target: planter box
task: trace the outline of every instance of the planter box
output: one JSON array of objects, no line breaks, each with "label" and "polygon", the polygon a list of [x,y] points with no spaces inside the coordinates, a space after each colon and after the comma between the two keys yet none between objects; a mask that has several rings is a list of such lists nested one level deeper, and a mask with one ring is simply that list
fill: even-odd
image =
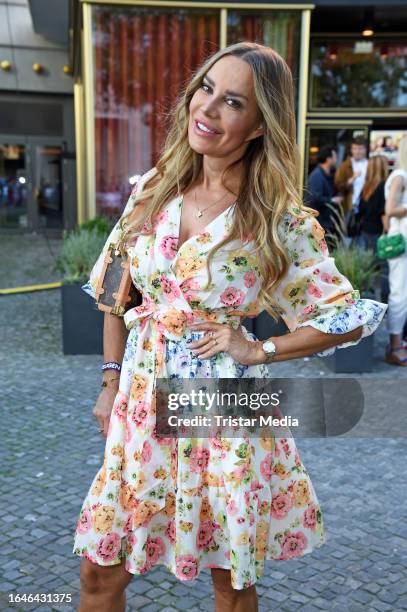
[{"label": "planter box", "polygon": [[63,353],[67,355],[92,354],[103,354],[103,324],[104,318],[103,314],[96,306],[92,297],[84,292],[79,284],[67,284],[61,286],[62,313]]},{"label": "planter box", "polygon": [[249,331],[254,333],[259,340],[265,340],[272,336],[279,336],[285,334],[288,330],[284,322],[281,318],[276,322],[274,320],[267,312],[263,311],[261,314],[254,318],[247,318],[242,321],[243,326]]},{"label": "planter box", "polygon": [[340,349],[336,349],[334,354],[327,357],[321,358],[334,373],[358,373],[371,372],[373,364],[374,338],[374,334],[372,334],[363,339],[355,346]]}]

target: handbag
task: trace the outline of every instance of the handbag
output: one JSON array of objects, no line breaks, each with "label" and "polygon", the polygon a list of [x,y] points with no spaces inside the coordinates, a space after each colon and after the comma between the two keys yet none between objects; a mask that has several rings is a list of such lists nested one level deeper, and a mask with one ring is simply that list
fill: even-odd
[{"label": "handbag", "polygon": [[[135,286],[132,280],[130,272],[130,258],[124,243],[120,240],[115,243],[110,243],[106,252],[95,292],[95,300],[99,310],[121,317],[131,308],[141,305],[143,300],[142,294]],[[138,193],[142,186],[141,182],[137,182],[133,189],[132,193]]]},{"label": "handbag", "polygon": [[96,296],[96,302],[99,310],[121,317],[130,309],[142,303],[142,294],[135,286],[132,280],[130,272],[130,258],[123,244],[119,242],[118,244],[110,243],[105,256],[102,269],[95,292]]},{"label": "handbag", "polygon": [[404,236],[400,233],[391,235],[383,234],[378,238],[377,243],[377,254],[379,258],[384,260],[394,258],[399,256],[405,252],[406,246]]}]

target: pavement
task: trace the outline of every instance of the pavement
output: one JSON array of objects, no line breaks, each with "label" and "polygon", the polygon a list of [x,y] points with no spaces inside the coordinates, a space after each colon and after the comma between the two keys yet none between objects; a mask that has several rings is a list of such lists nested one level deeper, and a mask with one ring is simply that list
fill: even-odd
[{"label": "pavement", "polygon": [[[104,443],[91,412],[99,390],[101,356],[63,356],[62,350],[60,290],[0,296],[0,385],[3,433],[0,439],[0,514],[3,520],[0,535],[0,610],[12,611],[41,610],[75,610],[79,600],[79,558],[72,553],[74,528],[81,505],[93,477],[103,460]],[[261,612],[316,612],[322,610],[346,612],[379,612],[407,610],[407,484],[406,419],[403,400],[407,391],[407,369],[387,365],[382,360],[385,333],[382,329],[375,339],[374,372],[353,377],[361,386],[365,400],[362,417],[353,429],[338,437],[295,439],[301,458],[308,470],[322,507],[328,542],[321,548],[302,558],[288,561],[270,561],[257,587]],[[178,581],[164,568],[157,567],[141,577],[135,576],[127,589],[127,611],[164,612],[214,609],[209,571],[204,571],[195,582],[186,584]],[[59,240],[46,243],[41,235],[2,236],[1,288],[59,280],[58,274],[51,270],[53,258],[60,246]],[[313,357],[273,365],[276,376],[332,379],[351,375],[333,375],[321,359]],[[47,603],[11,603],[11,598],[26,593],[47,593]],[[71,603],[51,603],[53,594],[70,593]]]}]

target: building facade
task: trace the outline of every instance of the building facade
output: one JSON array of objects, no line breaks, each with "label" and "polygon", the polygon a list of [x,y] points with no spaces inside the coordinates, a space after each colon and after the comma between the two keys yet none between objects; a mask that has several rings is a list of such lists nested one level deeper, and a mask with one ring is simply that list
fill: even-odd
[{"label": "building facade", "polygon": [[303,179],[315,163],[319,148],[328,143],[337,147],[340,159],[344,157],[353,135],[364,134],[374,151],[386,147],[393,158],[399,136],[407,126],[407,46],[404,34],[407,22],[407,0],[392,0],[390,4],[372,1],[326,0],[287,2],[210,2],[150,0],[74,0],[72,14],[78,173],[78,220],[101,214],[115,216],[121,211],[134,178],[154,165],[163,142],[171,108],[185,81],[208,54],[231,43],[246,40],[256,41],[274,48],[285,58],[293,72],[296,89],[296,106],[298,141],[304,159]]},{"label": "building facade", "polygon": [[69,66],[68,23],[68,2],[57,0],[47,13],[42,0],[0,0],[0,231],[47,231],[52,234],[60,234],[63,228],[74,227],[77,221],[76,202],[76,177],[73,99],[73,75]]}]

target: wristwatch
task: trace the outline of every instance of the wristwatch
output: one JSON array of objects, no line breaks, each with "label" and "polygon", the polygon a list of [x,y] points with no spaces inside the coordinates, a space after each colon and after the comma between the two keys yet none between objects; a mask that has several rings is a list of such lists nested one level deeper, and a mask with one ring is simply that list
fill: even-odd
[{"label": "wristwatch", "polygon": [[271,339],[268,339],[262,343],[262,348],[264,352],[266,355],[266,359],[265,363],[267,364],[272,362],[277,351],[276,347],[274,343]]}]

